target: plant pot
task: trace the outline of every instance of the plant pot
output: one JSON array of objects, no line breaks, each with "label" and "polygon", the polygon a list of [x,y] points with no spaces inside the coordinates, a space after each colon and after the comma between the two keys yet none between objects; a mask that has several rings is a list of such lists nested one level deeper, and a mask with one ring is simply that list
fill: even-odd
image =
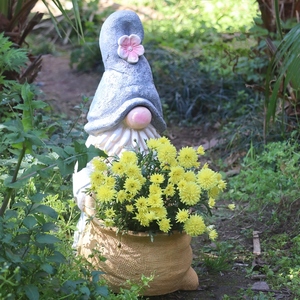
[{"label": "plant pot", "polygon": [[[114,292],[118,293],[121,288],[128,288],[127,279],[132,283],[141,284],[141,275],[149,276],[154,275],[154,279],[149,283],[149,287],[143,291],[143,296],[150,296],[167,294],[179,290],[196,290],[199,284],[197,275],[191,266],[192,260],[191,237],[184,233],[177,232],[171,235],[165,234],[156,234],[152,242],[148,233],[137,233],[131,232],[123,233],[117,232],[115,228],[108,228],[103,226],[100,220],[93,218],[91,222],[87,224],[79,242],[78,253],[83,256],[93,265],[94,269],[104,271],[103,276],[106,280],[110,289]],[[101,260],[101,256],[105,258],[105,261]]]}]

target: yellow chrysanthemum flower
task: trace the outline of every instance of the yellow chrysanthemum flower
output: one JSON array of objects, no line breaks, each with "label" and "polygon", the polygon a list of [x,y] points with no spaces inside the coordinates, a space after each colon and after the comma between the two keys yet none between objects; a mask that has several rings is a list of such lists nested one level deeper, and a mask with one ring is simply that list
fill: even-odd
[{"label": "yellow chrysanthemum flower", "polygon": [[149,187],[149,195],[156,195],[161,196],[162,194],[162,190],[159,185],[155,184],[151,184]]},{"label": "yellow chrysanthemum flower", "polygon": [[132,151],[124,151],[121,156],[120,158],[120,162],[122,163],[129,164],[137,164],[137,160],[138,161],[136,153]]},{"label": "yellow chrysanthemum flower", "polygon": [[96,191],[97,199],[101,202],[107,203],[108,202],[112,200],[115,196],[116,192],[115,190],[108,187],[104,185],[101,186],[96,189]]},{"label": "yellow chrysanthemum flower", "polygon": [[163,183],[165,178],[163,178],[165,177],[161,174],[156,173],[150,176],[150,182],[157,184],[159,184]]},{"label": "yellow chrysanthemum flower", "polygon": [[141,212],[137,213],[133,219],[136,219],[141,225],[145,227],[149,226],[150,222],[147,216],[147,213],[146,213]]},{"label": "yellow chrysanthemum flower", "polygon": [[130,204],[128,205],[126,205],[126,211],[130,213],[132,213],[134,210],[134,206]]},{"label": "yellow chrysanthemum flower", "polygon": [[200,172],[199,170],[198,177],[198,182],[203,189],[208,190],[209,190],[215,186],[216,186],[218,182],[216,174],[218,174],[217,173],[208,168],[202,168]]},{"label": "yellow chrysanthemum flower", "polygon": [[110,227],[114,226],[114,220],[108,218],[104,220],[104,224],[106,227]]},{"label": "yellow chrysanthemum flower", "polygon": [[184,223],[189,217],[189,211],[186,209],[178,209],[178,211],[175,218],[176,220],[176,222],[180,223]]},{"label": "yellow chrysanthemum flower", "polygon": [[110,188],[114,188],[116,183],[116,179],[115,178],[111,176],[107,176],[105,179],[105,185],[106,185]]},{"label": "yellow chrysanthemum flower", "polygon": [[112,165],[111,169],[114,174],[119,175],[123,175],[125,172],[125,165],[122,163],[118,161],[114,161],[112,164]]},{"label": "yellow chrysanthemum flower", "polygon": [[188,205],[194,205],[200,201],[201,191],[201,189],[199,185],[193,182],[186,182],[186,183],[183,188],[179,190],[179,194],[181,202]]},{"label": "yellow chrysanthemum flower", "polygon": [[116,198],[119,203],[123,203],[127,198],[127,194],[125,190],[121,190],[117,192]]},{"label": "yellow chrysanthemum flower", "polygon": [[208,201],[208,205],[211,209],[212,208],[215,206],[215,199],[211,197],[210,197]]},{"label": "yellow chrysanthemum flower", "polygon": [[199,146],[197,150],[197,153],[200,155],[204,155],[205,153],[205,151],[203,146]]},{"label": "yellow chrysanthemum flower", "polygon": [[148,196],[148,205],[151,207],[163,207],[164,203],[162,199],[159,195],[155,194],[153,194]]},{"label": "yellow chrysanthemum flower", "polygon": [[170,183],[171,184],[168,184],[164,190],[164,195],[165,193],[166,197],[171,197],[175,195],[175,190],[174,185]]},{"label": "yellow chrysanthemum flower", "polygon": [[95,170],[95,171],[91,173],[90,177],[91,181],[91,188],[94,189],[95,189],[104,183],[105,179],[105,174],[104,176],[103,171],[101,171]]},{"label": "yellow chrysanthemum flower", "polygon": [[184,229],[187,234],[193,237],[203,234],[206,230],[206,227],[204,221],[202,217],[198,215],[193,215],[189,217],[189,218],[184,224]]},{"label": "yellow chrysanthemum flower", "polygon": [[182,180],[183,177],[185,172],[183,168],[180,166],[174,166],[176,167],[171,167],[169,175],[169,182],[175,184],[176,184],[181,180]]},{"label": "yellow chrysanthemum flower", "polygon": [[149,209],[154,212],[156,216],[157,219],[162,219],[167,217],[167,211],[165,207],[156,207]]},{"label": "yellow chrysanthemum flower", "polygon": [[192,171],[188,171],[184,173],[183,179],[186,181],[191,181],[196,182],[197,178],[194,172]]},{"label": "yellow chrysanthemum flower", "polygon": [[110,209],[106,209],[105,212],[105,216],[110,219],[112,219],[116,214],[115,210],[112,208],[108,208]]},{"label": "yellow chrysanthemum flower", "polygon": [[162,232],[168,232],[171,228],[171,223],[170,219],[166,218],[163,219],[158,222],[159,228]]},{"label": "yellow chrysanthemum flower", "polygon": [[209,236],[210,240],[214,241],[215,240],[218,238],[218,234],[216,230],[215,229],[211,229],[213,230],[209,231]]},{"label": "yellow chrysanthemum flower", "polygon": [[226,188],[227,184],[224,180],[219,180],[218,184],[218,188],[222,191]]},{"label": "yellow chrysanthemum flower", "polygon": [[157,148],[157,146],[158,148],[160,144],[158,140],[156,139],[151,138],[147,140],[146,143],[149,149],[151,149],[156,150]]},{"label": "yellow chrysanthemum flower", "polygon": [[148,207],[148,199],[144,197],[140,197],[136,200],[135,205],[139,211],[146,211]]},{"label": "yellow chrysanthemum flower", "polygon": [[187,183],[187,181],[185,180],[180,180],[177,185],[178,189],[180,190],[184,188]]},{"label": "yellow chrysanthemum flower", "polygon": [[141,175],[141,170],[137,165],[133,164],[128,164],[127,166],[126,164],[125,170],[126,176],[129,177],[136,178],[136,179],[140,177]]},{"label": "yellow chrysanthemum flower", "polygon": [[124,186],[125,190],[131,194],[132,196],[136,195],[141,188],[142,187],[140,181],[136,179],[132,178],[127,178],[125,181]]},{"label": "yellow chrysanthemum flower", "polygon": [[195,167],[195,168],[199,167],[198,157],[196,151],[191,147],[184,147],[179,151],[178,156],[177,158],[180,165],[185,168],[191,168]]},{"label": "yellow chrysanthemum flower", "polygon": [[172,164],[176,158],[177,152],[176,148],[172,145],[166,144],[162,144],[164,145],[159,146],[157,150],[157,157],[159,161],[163,164]]},{"label": "yellow chrysanthemum flower", "polygon": [[208,192],[208,196],[215,199],[217,198],[220,192],[220,188],[219,190],[218,186],[215,186],[211,188]]},{"label": "yellow chrysanthemum flower", "polygon": [[157,140],[160,145],[171,145],[171,143],[169,139],[166,137],[164,136],[157,139]]},{"label": "yellow chrysanthemum flower", "polygon": [[230,210],[235,210],[235,204],[229,204],[228,207]]},{"label": "yellow chrysanthemum flower", "polygon": [[103,161],[103,159],[99,157],[96,157],[92,159],[92,165],[94,166],[95,170],[99,171],[103,171],[102,172],[107,170],[108,168],[107,164]]}]

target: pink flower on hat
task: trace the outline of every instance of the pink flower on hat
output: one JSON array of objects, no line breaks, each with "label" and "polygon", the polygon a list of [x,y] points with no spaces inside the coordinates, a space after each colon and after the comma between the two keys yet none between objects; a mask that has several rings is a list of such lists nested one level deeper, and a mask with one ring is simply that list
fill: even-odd
[{"label": "pink flower on hat", "polygon": [[121,36],[118,40],[118,44],[119,46],[117,52],[120,57],[130,63],[137,63],[139,59],[139,55],[140,56],[144,54],[144,49],[143,45],[139,45],[141,44],[141,40],[139,36],[135,34],[131,34],[130,36],[126,35]]}]

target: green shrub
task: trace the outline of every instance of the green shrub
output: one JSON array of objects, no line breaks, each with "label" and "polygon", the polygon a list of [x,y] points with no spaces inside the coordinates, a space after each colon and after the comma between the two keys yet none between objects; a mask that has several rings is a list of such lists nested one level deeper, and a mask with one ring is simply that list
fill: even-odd
[{"label": "green shrub", "polygon": [[229,181],[230,186],[227,196],[233,200],[239,202],[243,205],[247,204],[247,211],[259,213],[260,217],[279,230],[288,231],[294,230],[300,215],[297,208],[299,205],[299,194],[300,180],[298,175],[299,171],[298,169],[300,158],[300,151],[298,143],[292,140],[281,142],[272,142],[265,146],[263,151],[259,154],[249,151],[249,155],[245,158],[240,174]]},{"label": "green shrub", "polygon": [[7,81],[4,71],[12,71],[19,72],[27,56],[22,56],[23,52],[12,48],[12,44],[0,34],[0,44],[5,45],[1,48],[2,54],[0,58],[0,71],[2,84],[0,110],[4,114],[0,128],[0,250],[0,298],[5,300],[24,299],[36,300],[45,299],[137,299],[142,289],[152,279],[143,277],[141,286],[132,283],[130,289],[122,291],[119,295],[115,295],[109,291],[105,281],[101,277],[102,271],[96,270],[84,260],[75,256],[71,247],[72,238],[79,212],[72,198],[72,188],[70,178],[76,162],[80,171],[94,156],[105,155],[103,151],[92,147],[86,148],[82,134],[82,130],[78,130],[76,125],[64,121],[62,126],[54,125],[45,112],[47,104],[38,100],[34,88],[27,83],[21,84],[15,81]]}]

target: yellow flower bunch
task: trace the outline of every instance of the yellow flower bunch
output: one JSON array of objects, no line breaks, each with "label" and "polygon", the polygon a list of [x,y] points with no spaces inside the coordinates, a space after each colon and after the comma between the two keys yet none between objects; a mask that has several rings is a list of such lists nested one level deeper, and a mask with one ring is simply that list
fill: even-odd
[{"label": "yellow flower bunch", "polygon": [[114,226],[122,230],[157,232],[169,233],[175,230],[183,231],[192,236],[197,236],[207,232],[211,239],[217,238],[217,232],[209,226],[205,226],[205,216],[215,204],[215,200],[221,191],[225,190],[226,184],[220,174],[212,170],[205,164],[201,167],[198,160],[200,155],[204,155],[204,150],[201,145],[197,150],[191,147],[185,147],[178,151],[165,136],[157,139],[151,139],[147,140],[148,152],[128,151],[123,152],[121,156],[109,160],[99,157],[93,159],[92,164],[94,169],[91,175],[91,187],[89,191],[94,194],[97,206],[97,216],[108,226]]}]

